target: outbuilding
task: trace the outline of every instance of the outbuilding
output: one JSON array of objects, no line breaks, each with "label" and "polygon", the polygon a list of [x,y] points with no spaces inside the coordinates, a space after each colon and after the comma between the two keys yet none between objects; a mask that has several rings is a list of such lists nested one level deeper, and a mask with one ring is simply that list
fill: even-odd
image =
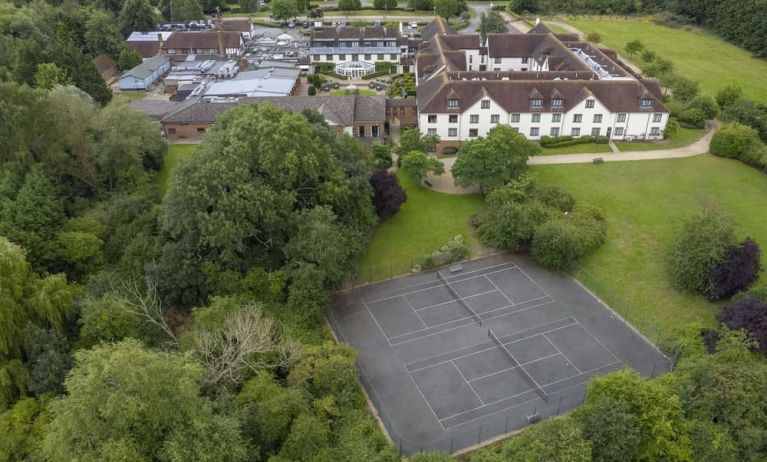
[{"label": "outbuilding", "polygon": [[123,73],[119,80],[119,86],[121,90],[147,90],[153,85],[166,73],[171,69],[170,61],[167,56],[159,55],[146,60],[139,65]]}]

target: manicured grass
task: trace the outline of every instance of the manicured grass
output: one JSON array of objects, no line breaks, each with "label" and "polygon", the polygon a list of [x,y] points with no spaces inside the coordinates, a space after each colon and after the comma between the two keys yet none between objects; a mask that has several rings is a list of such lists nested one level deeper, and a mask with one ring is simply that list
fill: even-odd
[{"label": "manicured grass", "polygon": [[434,192],[425,187],[418,187],[406,177],[400,174],[399,179],[407,194],[407,200],[397,215],[382,222],[375,231],[363,257],[360,261],[358,283],[384,279],[394,275],[407,273],[410,269],[410,265],[420,263],[420,259],[425,255],[439,249],[455,236],[460,234],[464,236],[464,242],[471,248],[479,248],[478,242],[472,234],[470,223],[471,217],[484,207],[484,199],[478,195],[452,195]]},{"label": "manicured grass", "polygon": [[127,103],[134,101],[143,100],[147,95],[147,93],[142,91],[138,91],[134,92],[113,92],[113,100],[122,100]]},{"label": "manicured grass", "polygon": [[165,156],[163,168],[158,174],[157,180],[162,194],[166,194],[169,184],[170,174],[172,170],[176,168],[179,163],[183,158],[187,157],[193,153],[197,146],[196,144],[170,144],[168,147],[168,151]]},{"label": "manicured grass", "polygon": [[737,161],[703,155],[689,158],[652,161],[606,163],[598,166],[588,164],[545,166],[537,166],[533,168],[541,184],[563,186],[580,200],[600,207],[604,210],[608,226],[607,243],[582,262],[583,267],[601,282],[596,285],[583,271],[575,276],[621,312],[631,306],[629,318],[633,325],[642,329],[655,342],[658,329],[668,335],[676,328],[697,321],[712,326],[719,306],[709,302],[703,297],[679,292],[671,287],[665,271],[665,254],[675,232],[685,218],[703,206],[719,206],[728,212],[738,224],[738,233],[741,238],[750,236],[762,245],[767,244],[767,176]]},{"label": "manicured grass", "polygon": [[[703,92],[712,95],[727,85],[737,85],[743,87],[745,97],[762,101],[767,99],[767,60],[752,57],[750,53],[711,34],[697,29],[683,30],[657,25],[646,19],[597,18],[584,19],[574,18],[567,21],[585,33],[596,31],[601,34],[604,43],[625,55],[624,46],[630,41],[638,39],[649,49],[661,56],[671,60],[680,74],[692,79],[700,81]],[[636,56],[633,61],[639,65],[641,60]]]},{"label": "manicured grass", "polygon": [[[376,91],[367,89],[359,89],[356,94],[363,96],[372,96],[378,94]],[[343,96],[347,94],[345,89],[337,89],[339,90],[334,90],[329,93],[330,96]]]},{"label": "manicured grass", "polygon": [[646,151],[668,149],[672,149],[686,146],[695,142],[705,134],[705,130],[701,129],[694,129],[680,128],[678,132],[667,140],[656,142],[616,142],[616,145],[620,151]]},{"label": "manicured grass", "polygon": [[324,17],[368,16],[372,16],[384,18],[392,16],[393,17],[433,17],[434,15],[433,11],[415,11],[393,10],[360,9],[362,10],[345,12],[343,11],[328,11],[324,12]]},{"label": "manicured grass", "polygon": [[611,150],[608,144],[586,143],[577,145],[555,148],[542,148],[540,155],[553,155],[566,154],[589,153],[601,153],[610,152]]}]

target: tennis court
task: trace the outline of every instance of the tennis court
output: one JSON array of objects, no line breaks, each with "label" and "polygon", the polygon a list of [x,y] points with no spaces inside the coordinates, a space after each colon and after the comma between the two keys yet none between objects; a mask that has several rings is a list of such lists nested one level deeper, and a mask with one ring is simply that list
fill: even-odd
[{"label": "tennis court", "polygon": [[628,366],[646,375],[662,373],[670,368],[667,358],[565,274],[547,272],[525,258],[502,255],[371,285],[337,296],[327,316],[339,338],[352,344],[361,353],[358,362],[364,384],[395,443],[408,455],[421,449],[454,451],[520,428],[537,419],[560,413],[580,404],[590,378]]}]

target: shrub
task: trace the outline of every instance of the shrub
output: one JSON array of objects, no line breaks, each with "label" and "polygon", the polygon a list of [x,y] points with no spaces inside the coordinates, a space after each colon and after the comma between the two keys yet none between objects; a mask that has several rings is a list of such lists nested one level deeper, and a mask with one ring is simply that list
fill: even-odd
[{"label": "shrub", "polygon": [[370,182],[373,189],[373,204],[379,217],[384,219],[395,215],[406,200],[406,193],[400,185],[396,175],[390,172],[383,170],[379,170],[372,175]]},{"label": "shrub", "polygon": [[371,149],[371,153],[373,157],[376,168],[381,169],[387,169],[391,167],[393,162],[391,150],[389,146],[384,144],[374,144]]},{"label": "shrub", "polygon": [[683,225],[669,249],[667,269],[672,285],[677,289],[700,293],[706,293],[710,290],[711,282],[711,269],[725,260],[729,247],[735,243],[734,227],[730,217],[718,209],[706,208],[689,218]]},{"label": "shrub", "polygon": [[762,144],[755,129],[736,123],[721,128],[712,138],[710,146],[710,152],[716,156],[739,159],[752,165],[756,165],[761,156]]},{"label": "shrub", "polygon": [[729,247],[725,261],[712,268],[710,277],[711,285],[706,295],[711,301],[729,297],[751,285],[757,279],[760,268],[760,249],[757,243],[751,239],[746,239],[742,244]]},{"label": "shrub", "polygon": [[470,252],[468,247],[464,244],[462,235],[457,235],[449,242],[436,251],[423,257],[421,264],[422,269],[428,269],[456,262],[463,260],[469,256]]},{"label": "shrub", "polygon": [[751,334],[758,343],[761,352],[767,353],[767,304],[755,297],[750,297],[724,306],[718,316],[719,321],[732,330],[745,329]]},{"label": "shrub", "polygon": [[680,127],[680,125],[678,121],[674,118],[669,118],[667,125],[664,131],[664,137],[668,138],[674,136],[678,131]]},{"label": "shrub", "polygon": [[487,213],[478,218],[478,234],[483,243],[498,249],[510,249],[515,250],[529,245],[532,241],[535,230],[543,223],[553,218],[557,215],[556,211],[541,201],[527,201],[523,202],[511,202],[490,207]]},{"label": "shrub", "polygon": [[693,128],[702,128],[705,126],[706,116],[705,112],[699,108],[687,108],[678,114],[678,119],[681,123]]},{"label": "shrub", "polygon": [[720,108],[723,109],[731,105],[739,99],[742,95],[743,91],[741,87],[734,85],[728,85],[720,90],[716,95],[715,99]]},{"label": "shrub", "polygon": [[704,96],[700,95],[693,98],[688,104],[687,109],[700,109],[703,113],[706,120],[714,119],[719,113],[719,108],[717,103],[712,97],[708,96]]},{"label": "shrub", "polygon": [[445,147],[442,151],[442,155],[446,156],[450,156],[454,155],[458,152],[458,148],[454,146],[447,146],[449,147]]},{"label": "shrub", "polygon": [[578,230],[570,221],[563,219],[546,221],[536,230],[532,242],[532,254],[537,262],[550,269],[567,269],[583,255]]}]

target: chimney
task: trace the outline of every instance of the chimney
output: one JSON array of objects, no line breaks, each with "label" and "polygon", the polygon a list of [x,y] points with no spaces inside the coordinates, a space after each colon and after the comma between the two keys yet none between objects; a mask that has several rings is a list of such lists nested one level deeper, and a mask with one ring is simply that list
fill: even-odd
[{"label": "chimney", "polygon": [[400,36],[404,35],[403,27],[403,23],[401,20],[399,23],[399,34]]},{"label": "chimney", "polygon": [[536,23],[536,25],[540,24],[541,21],[539,17],[537,18],[536,19],[535,25]]},{"label": "chimney", "polygon": [[226,51],[223,46],[223,40],[222,35],[220,29],[217,31],[218,47],[219,54],[223,55],[227,54],[224,52]]}]

